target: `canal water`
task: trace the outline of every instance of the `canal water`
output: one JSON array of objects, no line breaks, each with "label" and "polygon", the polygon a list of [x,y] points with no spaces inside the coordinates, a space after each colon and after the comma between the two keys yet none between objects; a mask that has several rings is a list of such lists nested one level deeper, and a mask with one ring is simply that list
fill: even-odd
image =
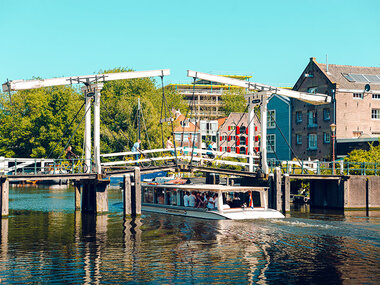
[{"label": "canal water", "polygon": [[338,284],[379,284],[380,276],[380,212],[371,212],[368,218],[364,212],[350,212],[343,216],[341,212],[327,211],[310,211],[307,207],[293,208],[287,219],[248,221],[212,221],[155,214],[145,214],[136,219],[122,220],[122,198],[120,190],[114,189],[109,191],[110,212],[105,215],[94,216],[82,215],[74,210],[74,191],[69,188],[12,187],[10,191],[10,216],[1,220],[0,277],[2,284],[18,283],[123,284]]}]

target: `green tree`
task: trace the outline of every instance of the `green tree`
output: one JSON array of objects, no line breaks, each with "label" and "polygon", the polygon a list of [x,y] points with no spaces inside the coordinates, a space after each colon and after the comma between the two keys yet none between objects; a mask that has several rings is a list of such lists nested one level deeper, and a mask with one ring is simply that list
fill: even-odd
[{"label": "green tree", "polygon": [[[0,155],[11,157],[47,157],[66,130],[66,128],[69,134],[73,132],[76,124],[70,126],[66,126],[71,120],[83,101],[82,97],[74,87],[63,86],[18,91],[12,94],[12,101],[6,96],[1,96],[0,125]],[[83,127],[78,131],[71,144],[76,151],[80,150],[83,133]],[[68,139],[62,141],[57,147],[51,157],[57,157],[62,151]]]},{"label": "green tree", "polygon": [[[84,107],[79,113],[76,119],[69,125],[85,101],[79,89],[69,86],[51,87],[13,92],[11,101],[7,94],[1,94],[0,99],[0,156],[13,157],[47,157],[54,150],[50,157],[57,158],[64,152],[64,148],[71,136],[76,131],[70,142],[76,154],[80,154],[83,148],[84,126]],[[154,79],[150,78],[138,78],[140,79],[122,80],[105,82],[101,95],[101,152],[104,153],[130,150],[131,146],[137,139],[138,134],[137,121],[138,97],[140,97],[143,116],[144,120],[141,121],[142,147],[146,149],[161,147],[162,139],[160,122],[162,101],[162,90]],[[165,89],[166,107],[162,117],[173,117],[171,109],[182,109],[185,105],[181,96],[175,91]],[[163,123],[163,132],[165,137],[171,133],[171,123]],[[117,68],[103,72],[105,73],[131,71],[125,68]]]},{"label": "green tree", "polygon": [[225,116],[229,116],[231,112],[236,112],[240,113],[247,112],[247,103],[244,97],[245,91],[244,89],[234,89],[227,91],[221,96],[222,102],[222,108],[224,112]]},{"label": "green tree", "polygon": [[[141,78],[137,79],[123,80],[105,82],[102,92],[102,126],[101,130],[102,148],[102,152],[128,151],[137,140],[138,134],[137,122],[138,106],[138,98],[140,98],[142,115],[141,120],[141,126],[142,148],[158,148],[162,147],[162,135],[160,122],[162,103],[162,88],[157,87],[158,83],[153,78]],[[176,91],[165,89],[165,107],[163,111],[163,117],[173,118],[172,109],[180,109],[185,107],[183,99]],[[163,131],[164,137],[170,135],[172,131],[170,123],[163,123]],[[105,71],[105,73],[132,71],[125,68],[118,68]]]},{"label": "green tree", "polygon": [[368,151],[360,149],[361,150],[354,150],[349,153],[348,156],[345,157],[345,161],[354,162],[367,162],[380,163],[380,145],[376,146],[373,146],[373,144],[369,144],[370,148]]}]

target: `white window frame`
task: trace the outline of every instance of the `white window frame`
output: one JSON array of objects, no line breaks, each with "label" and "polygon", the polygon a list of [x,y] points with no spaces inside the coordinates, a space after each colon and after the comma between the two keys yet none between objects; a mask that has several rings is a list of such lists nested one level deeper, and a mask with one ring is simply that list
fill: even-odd
[{"label": "white window frame", "polygon": [[376,100],[380,100],[380,94],[372,94],[372,99]]},{"label": "white window frame", "polygon": [[[276,110],[268,110],[267,113],[267,129],[272,129],[276,127],[275,123],[276,117]],[[273,113],[273,116],[272,115],[271,117],[271,113]],[[272,116],[273,117],[273,121],[272,118]]]},{"label": "white window frame", "polygon": [[318,141],[317,134],[308,134],[308,149],[311,150],[317,150],[318,148]]},{"label": "white window frame", "polygon": [[371,116],[372,120],[380,120],[380,109],[374,109],[376,108],[372,109],[371,114]]},{"label": "white window frame", "polygon": [[[274,153],[274,152],[276,149],[276,135],[274,134],[267,134],[267,152],[270,153]],[[271,140],[271,142],[273,137],[273,148],[271,147],[270,140]],[[270,137],[271,139],[269,139]]]},{"label": "white window frame", "polygon": [[363,99],[363,93],[353,93],[353,99],[359,100]]}]

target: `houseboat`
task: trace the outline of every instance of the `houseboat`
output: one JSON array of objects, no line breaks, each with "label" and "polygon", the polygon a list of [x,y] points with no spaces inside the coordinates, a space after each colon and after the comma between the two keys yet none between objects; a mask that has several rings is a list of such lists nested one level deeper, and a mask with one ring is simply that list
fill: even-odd
[{"label": "houseboat", "polygon": [[268,208],[268,187],[262,187],[234,186],[202,184],[184,184],[180,185],[166,184],[151,184],[143,183],[142,188],[142,209],[143,211],[183,216],[216,220],[231,219],[235,220],[254,219],[284,218],[283,214],[276,210]]}]

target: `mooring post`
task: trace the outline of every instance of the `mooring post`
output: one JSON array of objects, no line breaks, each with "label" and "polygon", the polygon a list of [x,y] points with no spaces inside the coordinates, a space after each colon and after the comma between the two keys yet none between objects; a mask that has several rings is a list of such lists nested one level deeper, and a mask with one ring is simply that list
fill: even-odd
[{"label": "mooring post", "polygon": [[75,210],[80,210],[81,208],[81,196],[80,183],[78,181],[74,181],[75,200]]},{"label": "mooring post", "polygon": [[275,209],[279,211],[282,211],[282,180],[281,169],[278,167],[276,167],[275,170],[275,188],[274,186],[275,197],[276,203],[275,204],[276,208]]},{"label": "mooring post", "polygon": [[130,175],[126,174],[125,174],[123,178],[123,213],[124,217],[128,217],[132,215],[132,204],[131,185],[131,180]]},{"label": "mooring post", "polygon": [[290,179],[289,174],[284,174],[284,191],[283,195],[284,209],[284,213],[289,212],[290,212]]},{"label": "mooring post", "polygon": [[141,176],[140,169],[139,167],[135,167],[134,172],[134,179],[135,205],[135,210],[136,208],[135,214],[137,215],[141,215]]},{"label": "mooring post", "polygon": [[0,200],[1,212],[1,216],[8,216],[9,212],[9,180],[6,178],[0,178],[0,187],[1,193],[0,197],[1,201]]}]

